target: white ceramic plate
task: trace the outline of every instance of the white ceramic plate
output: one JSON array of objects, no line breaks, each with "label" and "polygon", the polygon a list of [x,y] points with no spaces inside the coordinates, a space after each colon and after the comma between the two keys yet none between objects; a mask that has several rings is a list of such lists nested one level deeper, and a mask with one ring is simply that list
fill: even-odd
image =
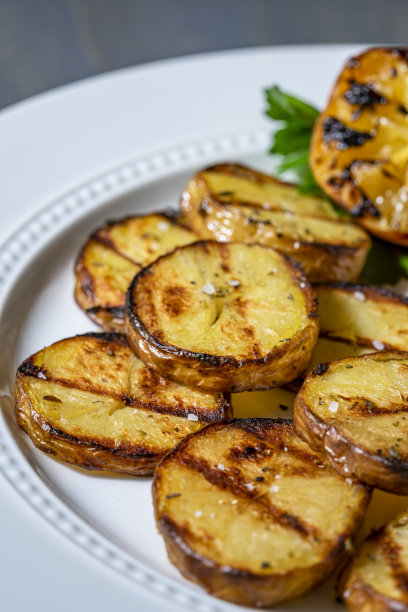
[{"label": "white ceramic plate", "polygon": [[[276,82],[310,99],[314,97],[305,86],[305,74],[314,75],[319,66],[325,68],[316,81],[327,90],[341,59],[351,50],[337,49],[268,50],[232,53],[174,62],[129,73],[119,83],[114,75],[90,84],[68,89],[51,102],[51,108],[68,111],[67,123],[75,119],[68,110],[80,98],[100,103],[101,82],[114,94],[132,86],[148,86],[152,101],[157,79],[171,83],[178,74],[177,83],[190,82],[200,107],[210,74],[220,101],[206,100],[211,109],[204,116],[186,104],[174,111],[177,120],[171,129],[158,121],[156,108],[144,106],[139,131],[142,136],[141,154],[132,161],[116,165],[121,139],[113,145],[114,154],[111,158],[104,142],[100,167],[114,166],[45,206],[37,179],[33,175],[35,211],[31,216],[27,203],[7,213],[15,230],[0,247],[0,330],[4,348],[0,355],[1,418],[0,423],[0,468],[7,480],[46,521],[102,564],[118,572],[135,585],[134,596],[140,610],[154,610],[146,592],[157,594],[162,612],[172,608],[212,612],[237,608],[208,596],[197,587],[184,581],[167,561],[163,544],[155,529],[150,496],[150,479],[133,479],[91,474],[62,464],[37,451],[15,425],[11,396],[15,368],[28,355],[53,341],[96,328],[74,304],[72,266],[77,252],[88,233],[106,219],[176,205],[185,180],[196,170],[210,163],[223,160],[237,160],[265,170],[271,168],[271,161],[266,155],[270,128],[260,117],[261,87]],[[235,403],[237,416],[282,416],[275,392],[238,395]],[[81,143],[99,137],[94,126],[87,130],[85,118],[81,114],[75,135],[65,134],[68,151],[61,151],[62,159],[71,164],[75,144],[82,164],[78,177],[93,169],[92,149],[84,156],[79,150]],[[367,518],[366,529],[387,519],[406,506],[406,499],[384,494],[376,494]],[[311,594],[283,608],[296,610],[337,610],[331,582]],[[50,101],[45,98],[22,107],[18,120],[37,113],[48,133]],[[41,150],[31,162],[42,177],[42,166],[55,164],[54,154]],[[11,135],[19,129],[15,115],[10,111],[4,122]],[[75,178],[75,162],[68,173],[60,172],[61,186]],[[130,104],[118,124],[122,127],[132,110]],[[250,81],[250,90],[241,87],[239,95],[233,94],[243,81]],[[168,146],[158,146],[164,129]],[[143,131],[146,123],[151,129],[150,141]],[[123,150],[127,152],[129,141],[122,138]],[[196,138],[185,138],[184,125],[188,131]],[[220,88],[228,75],[229,87]],[[304,81],[298,84],[294,70]],[[20,187],[14,183],[13,192]]]}]

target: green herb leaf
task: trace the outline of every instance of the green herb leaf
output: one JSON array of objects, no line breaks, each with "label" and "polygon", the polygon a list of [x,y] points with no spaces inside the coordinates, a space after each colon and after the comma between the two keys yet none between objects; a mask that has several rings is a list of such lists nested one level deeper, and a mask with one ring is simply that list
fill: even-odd
[{"label": "green herb leaf", "polygon": [[309,149],[311,133],[309,129],[299,128],[297,126],[288,125],[274,132],[273,145],[269,152],[272,154],[286,155],[299,150],[303,151]]},{"label": "green herb leaf", "polygon": [[313,127],[316,120],[319,115],[319,111],[309,104],[283,91],[276,85],[265,90],[266,98],[268,104],[268,108],[266,112],[268,116],[275,120],[282,121],[288,121],[295,119],[306,127]]},{"label": "green herb leaf", "polygon": [[281,156],[281,162],[277,169],[278,175],[289,171],[296,176],[300,191],[305,194],[324,195],[314,178],[309,165],[308,156],[311,136],[315,122],[319,115],[319,111],[309,104],[281,90],[278,86],[275,85],[265,91],[267,106],[266,114],[271,118],[282,123],[282,127],[274,132],[270,154]]},{"label": "green herb leaf", "polygon": [[398,254],[398,263],[402,271],[405,275],[407,278],[408,276],[408,255],[404,254],[400,254],[399,256]]}]

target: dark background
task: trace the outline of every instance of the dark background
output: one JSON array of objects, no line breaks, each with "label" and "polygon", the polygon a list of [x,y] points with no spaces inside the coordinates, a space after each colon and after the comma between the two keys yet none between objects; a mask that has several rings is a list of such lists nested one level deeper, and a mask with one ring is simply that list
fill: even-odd
[{"label": "dark background", "polygon": [[207,51],[253,46],[301,43],[344,43],[348,42],[408,44],[408,0],[270,0],[0,0],[0,108],[42,91],[92,75],[153,60]]}]

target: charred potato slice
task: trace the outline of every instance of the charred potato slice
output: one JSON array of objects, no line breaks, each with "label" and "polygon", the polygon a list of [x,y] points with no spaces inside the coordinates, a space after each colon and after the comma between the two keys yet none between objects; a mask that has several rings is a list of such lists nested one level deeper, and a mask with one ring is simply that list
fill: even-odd
[{"label": "charred potato slice", "polygon": [[346,284],[318,285],[314,287],[319,303],[319,316],[320,334],[312,355],[310,366],[310,371],[320,363],[382,350],[408,350],[408,299],[401,295],[383,288],[372,286],[348,283]]},{"label": "charred potato slice", "polygon": [[92,234],[81,250],[75,265],[75,297],[78,304],[90,318],[107,331],[123,331],[125,296],[128,286],[135,275],[146,265],[161,255],[172,250],[177,246],[190,243],[198,239],[193,233],[182,227],[167,214],[152,214],[151,215],[130,217],[117,221],[108,222]]},{"label": "charred potato slice", "polygon": [[339,584],[339,592],[350,611],[354,612],[402,612],[408,610],[408,593],[407,589],[408,573],[408,512],[403,512],[391,522],[369,536],[359,549],[353,559],[343,572]]},{"label": "charred potato slice", "polygon": [[208,198],[229,204],[247,204],[261,209],[289,211],[295,213],[337,219],[338,215],[328,201],[321,197],[301,194],[295,184],[285,182],[242,165],[229,163],[212,166],[198,173],[187,185],[186,192],[182,196],[182,204],[186,206],[190,195],[196,200],[198,192],[201,192],[201,202]]},{"label": "charred potato slice", "polygon": [[38,448],[63,461],[89,469],[105,470],[138,476],[151,474],[160,458],[188,434],[196,431],[209,422],[226,418],[231,414],[229,398],[219,393],[194,390],[167,380],[147,368],[131,351],[124,335],[100,333],[78,336],[60,341],[32,355],[18,369],[15,388],[15,405],[17,421]]},{"label": "charred potato slice", "polygon": [[408,352],[378,352],[358,357],[347,358],[331,363],[322,363],[308,376],[295,400],[294,411],[294,423],[296,431],[312,448],[326,452],[331,465],[344,476],[357,477],[368,484],[393,493],[408,495],[408,418],[407,411],[408,389]]},{"label": "charred potato slice", "polygon": [[319,285],[314,288],[319,302],[320,328],[320,334],[327,337],[369,347],[378,350],[388,349],[401,350],[408,350],[408,298],[389,290],[374,286],[354,284],[339,284],[337,285]]},{"label": "charred potato slice", "polygon": [[407,172],[408,152],[408,49],[373,48],[347,61],[334,87],[327,106],[317,122],[313,135],[310,154],[310,163],[316,179],[324,191],[368,230],[384,239],[397,244],[408,245],[408,176]]},{"label": "charred potato slice", "polygon": [[165,541],[169,558],[185,577],[197,583],[215,596],[243,605],[268,606],[299,596],[324,580],[342,559],[351,539],[362,521],[369,498],[368,488],[356,481],[347,481],[330,468],[323,455],[312,450],[296,436],[290,421],[267,419],[236,419],[226,423],[212,425],[182,441],[177,448],[167,455],[157,468],[153,485],[153,496],[157,525]]},{"label": "charred potato slice", "polygon": [[238,243],[225,244],[209,241],[203,241],[175,249],[172,253],[163,256],[142,270],[134,279],[127,293],[126,328],[131,346],[145,363],[170,378],[192,386],[212,390],[239,391],[265,389],[283,384],[297,377],[307,366],[318,332],[318,325],[315,300],[310,285],[295,261],[272,248]]},{"label": "charred potato slice", "polygon": [[300,195],[295,186],[277,180],[244,167],[232,165],[222,165],[200,172],[190,180],[181,196],[181,217],[184,224],[203,238],[214,239],[224,242],[239,241],[275,247],[298,259],[311,282],[350,281],[358,277],[364,265],[370,246],[370,240],[367,234],[355,225],[339,218],[328,202],[321,198]]}]

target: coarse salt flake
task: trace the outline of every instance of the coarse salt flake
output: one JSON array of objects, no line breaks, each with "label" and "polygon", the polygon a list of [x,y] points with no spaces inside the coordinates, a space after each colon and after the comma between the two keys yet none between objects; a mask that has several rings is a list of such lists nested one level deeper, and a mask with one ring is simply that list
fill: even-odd
[{"label": "coarse salt flake", "polygon": [[236,499],[232,500],[231,504],[235,505],[236,503],[237,505],[238,501],[239,500]]},{"label": "coarse salt flake", "polygon": [[300,248],[301,245],[299,241],[295,241],[293,245],[294,249],[296,249],[296,250]]},{"label": "coarse salt flake", "polygon": [[194,414],[190,413],[187,415],[187,419],[191,421],[198,421],[198,416]]},{"label": "coarse salt flake", "polygon": [[198,510],[195,512],[195,516],[197,517],[201,517],[202,515],[202,511]]},{"label": "coarse salt flake", "polygon": [[376,350],[380,351],[384,350],[384,343],[379,340],[374,340],[372,344],[373,344],[373,346]]},{"label": "coarse salt flake", "polygon": [[223,471],[225,470],[225,466],[221,463],[218,463],[217,467],[219,470]]},{"label": "coarse salt flake", "polygon": [[254,489],[254,485],[251,483],[246,483],[246,485],[245,486],[249,489],[247,490],[253,491]]},{"label": "coarse salt flake", "polygon": [[288,450],[288,449],[285,445],[283,448],[283,451],[287,452]]},{"label": "coarse salt flake", "polygon": [[270,488],[270,492],[275,493],[279,491],[279,486],[277,485],[272,485]]},{"label": "coarse salt flake", "polygon": [[163,232],[168,230],[169,228],[169,224],[164,221],[162,221],[158,223],[158,229]]},{"label": "coarse salt flake", "polygon": [[279,474],[275,474],[275,479],[280,479],[281,477],[281,475]]},{"label": "coarse salt flake", "polygon": [[228,281],[228,285],[235,287],[238,287],[240,285],[240,281],[235,279],[232,279]]},{"label": "coarse salt flake", "polygon": [[336,413],[338,409],[339,405],[337,401],[333,401],[329,404],[328,408],[331,412]]},{"label": "coarse salt flake", "polygon": [[213,295],[215,292],[215,288],[211,283],[207,283],[203,285],[202,290],[205,294],[209,295]]},{"label": "coarse salt flake", "polygon": [[347,484],[352,485],[353,483],[353,482],[352,478],[347,478],[345,479]]},{"label": "coarse salt flake", "polygon": [[365,301],[366,297],[364,293],[360,291],[355,291],[354,293],[354,297],[359,300],[361,301]]},{"label": "coarse salt flake", "polygon": [[46,378],[45,374],[41,371],[40,370],[37,374],[38,378],[46,380]]},{"label": "coarse salt flake", "polygon": [[401,212],[403,210],[404,206],[402,202],[397,202],[395,205],[395,209],[397,212]]}]

